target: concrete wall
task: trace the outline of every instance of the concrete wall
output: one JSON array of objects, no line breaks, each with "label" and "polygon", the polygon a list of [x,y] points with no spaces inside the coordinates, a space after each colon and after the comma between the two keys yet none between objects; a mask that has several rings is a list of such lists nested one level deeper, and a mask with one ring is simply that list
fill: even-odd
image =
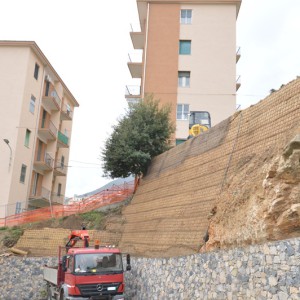
[{"label": "concrete wall", "polygon": [[[68,165],[69,152],[69,148],[57,149],[57,140],[48,141],[38,133],[38,127],[42,112],[41,106],[48,112],[48,121],[51,120],[56,128],[64,133],[66,128],[70,139],[72,126],[72,120],[61,120],[60,107],[63,111],[65,106],[58,107],[57,111],[46,108],[43,98],[43,93],[45,81],[45,75],[50,75],[60,98],[62,99],[64,106],[67,102],[70,106],[70,108],[74,113],[74,106],[78,106],[78,104],[38,47],[34,42],[0,41],[0,62],[1,66],[0,73],[0,102],[1,106],[0,113],[1,124],[0,131],[0,176],[1,180],[0,185],[0,218],[14,214],[16,211],[16,203],[21,203],[20,211],[27,209],[30,190],[33,184],[31,180],[33,171],[39,172],[43,177],[42,187],[55,194],[57,191],[58,182],[62,184],[61,195],[65,194],[66,176],[57,176],[54,178],[53,170],[45,171],[38,169],[34,166],[34,156],[38,139],[42,140],[47,146],[46,152],[48,152],[54,160],[57,151],[59,151],[59,155],[65,155],[65,165]],[[25,182],[20,182],[21,169],[23,164],[26,166]],[[2,139],[8,139],[12,154],[11,165],[9,168],[10,154],[10,149],[6,146]],[[30,101],[32,96],[36,97],[34,111],[30,112]],[[25,145],[26,130],[30,131],[29,145]],[[35,68],[36,63],[39,67],[37,80],[34,76]]]},{"label": "concrete wall", "polygon": [[[300,122],[300,79],[296,79],[254,106],[236,114],[199,136],[189,140],[154,158],[147,174],[142,181],[130,205],[123,210],[126,221],[122,238],[120,244],[123,250],[139,255],[156,256],[167,256],[189,254],[198,252],[203,243],[203,238],[207,229],[211,212],[216,203],[222,187],[226,190],[226,179],[238,171],[241,163],[245,164],[254,155],[261,158],[263,154],[270,153],[275,156],[279,153],[281,155],[283,149],[299,130]],[[266,160],[261,160],[262,165],[272,158],[264,155]],[[263,180],[267,174],[259,174]]]},{"label": "concrete wall", "polygon": [[[180,40],[191,40],[191,55],[179,55],[179,70],[191,72],[190,88],[178,88],[178,92],[177,103],[188,104],[190,111],[206,111],[210,113],[212,127],[234,113],[236,109],[236,87],[235,83],[236,71],[236,34],[235,30],[236,22],[236,5],[182,5],[181,9],[192,9],[192,24],[180,24]],[[177,120],[176,137],[186,139],[188,135],[188,120]]]},{"label": "concrete wall", "polygon": [[[36,129],[36,120],[39,112],[38,107],[38,101],[40,89],[42,67],[40,69],[38,82],[33,76],[35,64],[30,48],[26,47],[14,48],[16,47],[0,47],[0,62],[1,66],[0,75],[0,102],[1,106],[0,113],[1,124],[0,131],[0,151],[4,154],[0,156],[0,176],[1,180],[0,187],[0,204],[14,203],[18,201],[24,201],[27,196],[27,190],[30,180],[30,168],[32,163],[31,158],[34,145],[34,137]],[[31,94],[36,97],[36,105],[34,115],[29,110]],[[25,182],[20,184],[21,165],[23,164],[27,166]],[[8,139],[12,150],[12,161],[10,169],[9,167],[9,159],[10,153],[8,148],[3,141],[4,138]],[[31,130],[31,135],[29,147],[24,147],[26,129]],[[0,212],[0,217],[15,212],[15,206],[11,207],[6,213],[3,205]]]},{"label": "concrete wall", "polygon": [[[140,258],[131,258],[132,270],[125,273],[126,294],[128,299],[170,300],[207,299],[259,299],[263,300],[268,299],[279,300],[300,298],[300,277],[299,273],[300,247],[300,239],[293,239],[261,245],[253,246],[242,249],[234,249],[227,251],[214,252],[207,254],[195,254],[190,256],[165,259],[161,258],[154,259]],[[0,257],[1,270],[0,275],[0,291],[1,299],[20,300],[46,300],[45,287],[42,274],[44,264],[56,265],[56,258],[36,258]]]}]

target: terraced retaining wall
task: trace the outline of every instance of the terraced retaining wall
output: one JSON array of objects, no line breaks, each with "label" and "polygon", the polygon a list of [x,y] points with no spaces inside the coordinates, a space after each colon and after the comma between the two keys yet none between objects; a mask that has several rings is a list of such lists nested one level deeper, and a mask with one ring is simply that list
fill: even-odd
[{"label": "terraced retaining wall", "polygon": [[[218,203],[218,198],[227,193],[231,177],[239,174],[241,168],[255,160],[259,169],[277,155],[281,155],[284,148],[300,131],[300,78],[298,78],[258,103],[242,111],[237,112],[231,117],[198,136],[189,140],[154,158],[146,176],[142,180],[130,204],[123,210],[123,214],[126,219],[120,245],[126,251],[137,255],[153,257],[184,255],[197,253],[204,243],[203,239],[209,226],[209,219]],[[240,177],[240,188],[247,190],[262,182],[266,175],[264,172],[258,174],[259,178],[258,182],[245,182],[244,178]],[[243,224],[238,222],[236,228],[242,228]],[[283,235],[277,239],[287,238]]]},{"label": "terraced retaining wall", "polygon": [[[213,299],[258,299],[262,300],[269,299],[277,300],[300,299],[300,238],[252,246],[242,249],[235,249],[187,256],[168,258],[132,258],[132,270],[126,273],[125,278],[127,299],[168,300]],[[42,277],[43,264],[54,265],[56,260],[52,258],[17,258],[13,257],[5,258],[1,257],[0,262],[0,300],[45,300],[45,284]]]}]

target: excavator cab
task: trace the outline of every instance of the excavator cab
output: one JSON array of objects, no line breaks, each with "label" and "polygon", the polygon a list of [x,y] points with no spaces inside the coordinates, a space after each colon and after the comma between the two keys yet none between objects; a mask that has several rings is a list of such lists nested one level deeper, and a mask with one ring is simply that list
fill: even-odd
[{"label": "excavator cab", "polygon": [[189,134],[188,138],[191,138],[196,136],[208,130],[211,126],[211,120],[209,112],[203,111],[191,111],[189,117]]}]

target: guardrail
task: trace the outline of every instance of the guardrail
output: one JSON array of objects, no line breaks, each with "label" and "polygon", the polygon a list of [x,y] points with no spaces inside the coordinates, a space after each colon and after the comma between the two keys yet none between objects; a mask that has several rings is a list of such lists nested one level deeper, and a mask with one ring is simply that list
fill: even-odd
[{"label": "guardrail", "polygon": [[62,217],[90,211],[101,207],[120,202],[126,199],[133,194],[136,188],[134,180],[133,182],[125,183],[122,185],[113,185],[110,189],[104,190],[100,192],[90,196],[80,201],[73,203],[69,205],[54,205],[47,207],[24,212],[6,217],[4,218],[0,218],[0,226],[13,226],[36,222],[53,218],[58,218]]}]

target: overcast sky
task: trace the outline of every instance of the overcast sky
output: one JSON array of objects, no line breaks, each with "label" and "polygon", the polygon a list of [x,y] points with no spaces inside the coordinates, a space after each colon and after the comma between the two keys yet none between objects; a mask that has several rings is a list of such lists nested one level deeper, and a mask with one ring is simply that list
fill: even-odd
[{"label": "overcast sky", "polygon": [[[130,36],[130,24],[138,24],[136,0],[84,0],[53,0],[49,1],[39,0],[0,0],[0,40],[32,40],[36,42],[80,104],[80,107],[75,110],[72,135],[66,196],[87,193],[111,181],[103,177],[101,168],[100,153],[106,139],[112,131],[112,125],[116,124],[118,117],[125,113],[126,103],[124,96],[126,85],[134,84],[127,67],[128,53],[133,52]],[[241,47],[241,58],[237,65],[237,74],[241,75],[242,85],[237,94],[237,104],[244,108],[256,103],[270,93],[270,89],[276,89],[300,75],[300,0],[243,0],[237,22],[237,46]]]}]

